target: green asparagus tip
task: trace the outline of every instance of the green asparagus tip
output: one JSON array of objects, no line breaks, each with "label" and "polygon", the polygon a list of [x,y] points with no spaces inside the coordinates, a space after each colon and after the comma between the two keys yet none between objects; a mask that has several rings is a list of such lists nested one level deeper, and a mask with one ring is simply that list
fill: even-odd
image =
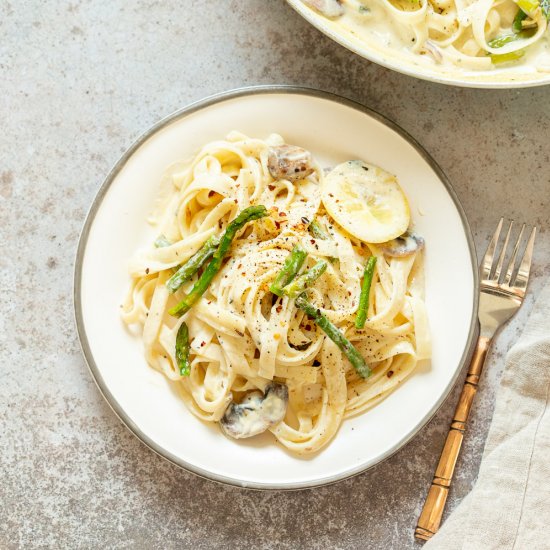
[{"label": "green asparagus tip", "polygon": [[188,326],[183,321],[178,330],[176,338],[175,354],[181,377],[182,376],[188,376],[190,372],[189,352],[190,350]]},{"label": "green asparagus tip", "polygon": [[307,256],[307,252],[299,244],[294,247],[285,260],[282,268],[269,288],[272,293],[278,296],[283,296],[283,288],[293,280],[301,268]]}]

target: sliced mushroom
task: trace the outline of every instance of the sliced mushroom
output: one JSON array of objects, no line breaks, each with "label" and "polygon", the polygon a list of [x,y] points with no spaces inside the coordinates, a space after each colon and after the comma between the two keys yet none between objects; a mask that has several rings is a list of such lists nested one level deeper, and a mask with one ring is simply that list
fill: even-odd
[{"label": "sliced mushroom", "polygon": [[220,425],[225,434],[236,439],[252,437],[265,431],[270,427],[282,421],[285,416],[288,402],[288,389],[286,385],[273,382],[266,387],[265,392],[255,391],[248,393],[240,404],[233,402],[229,405],[220,421]]},{"label": "sliced mushroom", "polygon": [[300,147],[286,144],[284,145],[269,147],[268,160],[268,168],[272,177],[277,180],[282,179],[286,179],[293,182],[304,178],[313,173],[314,169],[312,156],[310,152]]},{"label": "sliced mushroom", "polygon": [[405,232],[404,234],[390,241],[377,245],[385,255],[392,257],[405,257],[417,252],[423,248],[425,243],[423,238],[413,233]]},{"label": "sliced mushroom", "polygon": [[344,9],[339,0],[303,0],[305,4],[307,4],[327,17],[331,18],[335,18],[340,16],[344,14]]}]

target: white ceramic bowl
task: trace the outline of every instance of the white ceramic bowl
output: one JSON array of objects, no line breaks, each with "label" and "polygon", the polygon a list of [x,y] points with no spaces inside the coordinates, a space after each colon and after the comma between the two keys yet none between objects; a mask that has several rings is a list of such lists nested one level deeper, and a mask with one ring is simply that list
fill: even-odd
[{"label": "white ceramic bowl", "polygon": [[[168,460],[202,476],[243,487],[285,489],[315,486],[340,480],[371,467],[399,449],[429,420],[449,393],[471,348],[477,309],[477,272],[471,234],[455,195],[442,172],[413,139],[389,121],[356,103],[321,92],[285,87],[265,87],[236,91],[204,100],[170,116],[145,133],[122,157],[104,182],[90,210],[80,239],[75,274],[75,302],[77,326],[84,354],[100,390],[119,417],[143,442]],[[147,365],[143,356],[141,339],[128,331],[119,318],[119,306],[129,283],[126,265],[135,250],[155,237],[145,221],[165,168],[174,161],[188,157],[203,144],[222,137],[234,129],[260,138],[277,131],[289,141],[311,150],[324,166],[355,158],[365,159],[397,174],[410,202],[417,230],[426,238],[427,307],[433,334],[433,361],[422,365],[395,392],[369,412],[345,422],[334,440],[324,450],[309,458],[299,458],[275,443],[270,433],[241,443],[224,437],[216,425],[201,422],[189,413],[171,383]]]},{"label": "white ceramic bowl", "polygon": [[413,59],[405,57],[397,50],[388,47],[364,36],[359,36],[338,24],[338,20],[331,20],[323,16],[307,6],[300,0],[287,0],[288,4],[294,8],[298,13],[318,29],[338,43],[359,55],[369,60],[385,67],[407,75],[434,82],[464,87],[483,88],[498,88],[503,89],[529,87],[550,84],[550,73],[537,72],[534,68],[525,63],[521,64],[504,66],[487,71],[468,71],[428,65],[420,63],[415,63]]}]

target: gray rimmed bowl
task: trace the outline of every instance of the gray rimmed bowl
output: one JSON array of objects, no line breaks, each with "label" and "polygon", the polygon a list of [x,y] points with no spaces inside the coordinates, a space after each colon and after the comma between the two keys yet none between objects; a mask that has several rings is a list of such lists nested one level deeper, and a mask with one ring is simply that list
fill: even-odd
[{"label": "gray rimmed bowl", "polygon": [[300,0],[285,0],[293,9],[312,25],[336,42],[353,52],[362,57],[387,68],[406,75],[433,82],[462,87],[501,89],[532,87],[550,84],[550,72],[540,72],[527,63],[510,64],[487,71],[467,71],[456,68],[415,62],[414,57],[404,56],[399,50],[391,48],[365,35],[360,35],[339,24],[337,19],[331,20],[323,16],[307,6]]},{"label": "gray rimmed bowl", "polygon": [[[359,104],[325,92],[285,86],[244,88],[211,97],[189,106],[165,118],[140,137],[114,166],[97,194],[84,225],[77,252],[74,286],[75,316],[82,349],[92,375],[104,397],[123,423],[148,447],[171,462],[205,478],[242,487],[261,489],[297,489],[328,484],[360,473],[394,454],[426,424],[447,397],[470,353],[476,326],[478,287],[476,259],[471,232],[454,191],[439,167],[413,138],[389,120]],[[126,329],[119,317],[119,307],[128,286],[127,261],[137,248],[151,241],[156,233],[144,223],[164,171],[171,162],[187,157],[205,143],[235,129],[260,138],[277,131],[291,142],[310,148],[324,166],[358,156],[396,173],[411,202],[416,229],[426,237],[427,308],[432,326],[434,353],[432,363],[421,363],[413,375],[387,398],[367,413],[345,421],[333,441],[322,451],[309,458],[300,458],[282,449],[268,433],[244,443],[223,438],[216,425],[201,422],[187,411],[174,385],[145,363],[140,338]],[[448,238],[455,244],[451,255],[448,250]]]}]

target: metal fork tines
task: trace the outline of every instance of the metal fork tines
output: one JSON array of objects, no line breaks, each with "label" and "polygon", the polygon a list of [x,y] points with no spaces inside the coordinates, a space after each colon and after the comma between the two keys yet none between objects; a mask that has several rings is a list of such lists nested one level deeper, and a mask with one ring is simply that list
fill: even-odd
[{"label": "metal fork tines", "polygon": [[[514,221],[509,222],[499,254],[497,252],[505,219],[501,219],[491,240],[481,266],[480,275],[481,279],[479,317],[482,335],[491,338],[499,327],[507,321],[521,305],[528,283],[536,233],[536,226],[532,229],[526,243],[522,242],[527,225],[523,224],[513,247],[510,246],[511,236],[513,231]],[[518,256],[521,249],[524,250],[518,265]],[[507,258],[509,258],[506,269],[502,270]]]},{"label": "metal fork tines", "polygon": [[[528,280],[533,251],[536,232],[536,227],[533,227],[532,231],[526,246],[524,255],[518,270],[514,270],[518,253],[526,225],[523,224],[515,244],[504,279],[502,280],[503,288],[515,287],[525,290]],[[500,281],[502,267],[505,259],[512,230],[514,225],[514,221],[510,222],[501,251],[497,261],[495,263],[495,254],[504,221],[502,217],[499,222],[496,230],[490,242],[482,264],[482,283],[494,283]],[[511,279],[515,273],[514,280]]]},{"label": "metal fork tines", "polygon": [[490,242],[480,268],[481,279],[479,309],[480,333],[463,388],[434,477],[415,531],[415,537],[428,541],[438,530],[465,432],[469,413],[477,390],[486,356],[496,331],[512,317],[522,304],[528,283],[533,254],[536,228],[532,229],[526,243],[523,244],[526,225],[522,226],[513,248],[509,247],[514,223],[510,222],[501,247],[498,246],[505,220],[501,219]]}]

